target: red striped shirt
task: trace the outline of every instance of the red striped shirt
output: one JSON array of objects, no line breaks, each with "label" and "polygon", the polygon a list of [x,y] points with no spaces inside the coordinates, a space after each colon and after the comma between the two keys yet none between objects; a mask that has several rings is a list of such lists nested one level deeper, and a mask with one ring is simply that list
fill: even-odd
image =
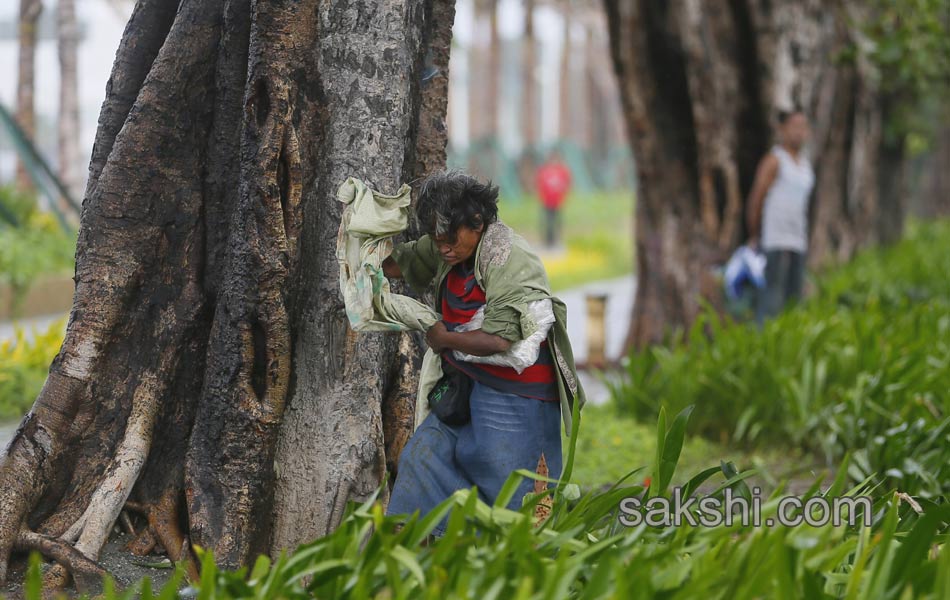
[{"label": "red striped shirt", "polygon": [[[456,360],[451,350],[444,350],[441,356],[466,373],[475,380],[500,390],[545,401],[559,401],[555,367],[547,341],[541,341],[538,360],[519,374],[513,367]],[[486,301],[485,292],[478,284],[474,276],[474,267],[460,263],[453,266],[445,277],[441,291],[441,305],[443,321],[449,331],[453,331],[458,325],[468,322]]]}]

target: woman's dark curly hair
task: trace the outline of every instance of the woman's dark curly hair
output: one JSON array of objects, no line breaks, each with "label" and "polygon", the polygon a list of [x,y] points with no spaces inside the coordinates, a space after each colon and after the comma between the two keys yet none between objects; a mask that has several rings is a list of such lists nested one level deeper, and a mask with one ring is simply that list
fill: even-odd
[{"label": "woman's dark curly hair", "polygon": [[779,124],[783,125],[787,122],[790,117],[797,114],[801,114],[807,118],[807,116],[802,108],[796,105],[789,109],[779,110],[777,114],[777,119]]},{"label": "woman's dark curly hair", "polygon": [[452,239],[462,224],[476,230],[482,223],[486,227],[497,220],[498,210],[497,206],[499,190],[490,180],[483,184],[474,177],[458,170],[449,170],[435,173],[427,177],[421,185],[416,211],[422,230],[434,236],[443,235]]}]

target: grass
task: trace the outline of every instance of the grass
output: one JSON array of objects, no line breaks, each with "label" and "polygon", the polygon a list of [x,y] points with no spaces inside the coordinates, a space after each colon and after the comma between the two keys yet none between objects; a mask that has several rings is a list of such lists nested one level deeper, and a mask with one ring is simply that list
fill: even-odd
[{"label": "grass", "polygon": [[[584,423],[579,432],[574,467],[574,479],[582,488],[589,489],[608,486],[621,478],[636,466],[649,464],[655,455],[658,442],[655,427],[644,424],[622,411],[614,404],[584,406],[582,417]],[[791,478],[791,485],[797,488],[802,486],[804,481],[813,479],[812,471],[820,470],[815,459],[798,449],[772,448],[751,449],[724,444],[701,437],[694,436],[685,440],[680,457],[680,468],[671,482],[676,485],[685,484],[689,473],[696,473],[709,466],[710,457],[732,462],[742,470],[754,468],[759,471],[758,481],[773,489],[785,477]],[[567,447],[568,437],[562,439],[562,447]]]},{"label": "grass", "polygon": [[538,251],[545,265],[553,291],[557,291],[594,281],[622,276],[633,272],[634,262],[633,233],[634,197],[632,191],[570,196],[562,207],[562,239],[567,251],[562,255],[549,254],[542,249],[543,233],[543,212],[539,202],[535,197],[527,196],[516,200],[501,198],[499,205],[500,217],[528,240]]}]

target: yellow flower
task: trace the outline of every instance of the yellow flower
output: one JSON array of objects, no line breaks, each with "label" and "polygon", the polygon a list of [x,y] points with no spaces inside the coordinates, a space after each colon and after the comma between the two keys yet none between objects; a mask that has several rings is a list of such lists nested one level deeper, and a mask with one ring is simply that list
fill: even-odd
[{"label": "yellow flower", "polygon": [[568,247],[567,252],[560,256],[543,257],[542,259],[549,278],[553,278],[574,273],[581,273],[602,268],[606,265],[606,256],[601,252],[573,247]]}]

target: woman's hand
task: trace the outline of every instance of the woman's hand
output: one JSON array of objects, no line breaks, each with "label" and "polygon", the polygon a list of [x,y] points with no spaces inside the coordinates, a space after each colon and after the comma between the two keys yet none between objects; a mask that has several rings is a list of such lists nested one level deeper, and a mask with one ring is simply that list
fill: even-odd
[{"label": "woman's hand", "polygon": [[445,348],[445,336],[449,333],[443,321],[439,320],[431,327],[426,331],[426,339],[429,346],[435,353],[440,354]]},{"label": "woman's hand", "polygon": [[401,269],[394,259],[390,254],[381,264],[382,269],[385,276],[390,279],[402,279]]}]

